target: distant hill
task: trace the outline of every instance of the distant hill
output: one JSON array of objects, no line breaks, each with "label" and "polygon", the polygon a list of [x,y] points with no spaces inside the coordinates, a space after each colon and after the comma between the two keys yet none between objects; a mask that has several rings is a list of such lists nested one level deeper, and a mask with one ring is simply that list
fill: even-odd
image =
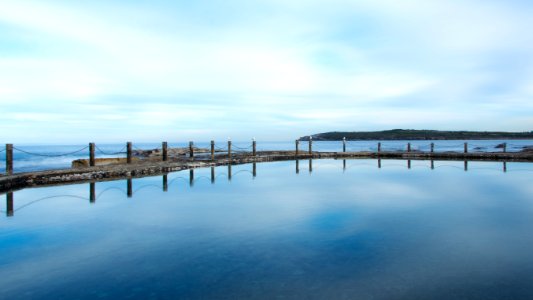
[{"label": "distant hill", "polygon": [[[477,140],[500,139],[533,139],[533,131],[529,132],[496,132],[460,131],[448,131],[428,130],[394,129],[393,130],[362,132],[330,132],[315,134],[312,135],[313,140],[320,141],[325,141],[342,140],[344,136],[348,140]],[[306,141],[309,140],[309,136],[300,137],[300,140]]]}]

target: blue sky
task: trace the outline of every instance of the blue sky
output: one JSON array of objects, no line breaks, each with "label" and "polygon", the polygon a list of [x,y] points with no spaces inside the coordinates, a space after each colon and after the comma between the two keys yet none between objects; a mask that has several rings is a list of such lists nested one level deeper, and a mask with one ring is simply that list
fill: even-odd
[{"label": "blue sky", "polygon": [[0,142],[28,143],[51,142],[175,141],[225,139],[291,140],[306,134],[337,130],[381,130],[394,128],[529,131],[533,130],[533,20],[533,1],[415,0],[396,1],[390,0],[296,0],[134,1],[0,0]]}]

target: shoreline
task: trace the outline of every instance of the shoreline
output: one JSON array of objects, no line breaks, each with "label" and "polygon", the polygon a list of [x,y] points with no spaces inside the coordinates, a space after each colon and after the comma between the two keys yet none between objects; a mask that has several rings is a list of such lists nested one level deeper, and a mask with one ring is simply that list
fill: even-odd
[{"label": "shoreline", "polygon": [[154,176],[190,169],[219,166],[280,161],[287,161],[305,159],[388,159],[411,160],[458,161],[484,161],[507,162],[533,162],[533,152],[490,152],[468,153],[446,152],[420,152],[414,151],[408,152],[404,151],[400,152],[313,152],[312,154],[300,152],[297,156],[295,151],[258,151],[256,156],[245,154],[235,154],[230,158],[226,155],[218,155],[214,160],[200,158],[178,159],[167,161],[155,161],[151,159],[142,160],[129,164],[115,164],[91,167],[20,173],[7,176],[0,176],[0,193],[32,187],[36,187],[104,181]]}]

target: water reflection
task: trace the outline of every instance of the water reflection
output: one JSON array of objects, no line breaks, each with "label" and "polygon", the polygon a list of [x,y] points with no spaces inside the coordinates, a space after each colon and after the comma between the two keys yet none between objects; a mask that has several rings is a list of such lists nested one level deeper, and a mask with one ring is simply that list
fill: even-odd
[{"label": "water reflection", "polygon": [[[410,169],[403,160],[343,160],[297,161],[225,166],[164,174],[159,176],[17,191],[6,195],[5,215],[14,217],[1,219],[0,298],[5,299],[139,299],[162,298],[183,299],[242,298],[337,299],[470,299],[527,299],[533,292],[529,287],[533,276],[533,235],[533,190],[528,183],[533,164],[469,162],[465,173],[464,162],[428,161],[411,160]],[[297,176],[301,162],[313,170],[312,176]],[[127,201],[129,191],[135,201]]]},{"label": "water reflection", "polygon": [[[211,184],[216,184],[216,178],[220,176],[227,176],[228,183],[232,181],[232,176],[243,173],[249,173],[253,179],[257,176],[257,163],[250,164],[252,170],[241,170],[234,174],[232,171],[232,165],[227,165],[227,173],[221,173],[216,176],[216,167],[210,167],[210,180]],[[109,190],[104,190],[101,194],[97,194],[97,182],[89,182],[89,197],[87,198],[91,204],[94,204],[99,197]],[[14,192],[8,192],[6,195],[6,216],[13,216],[15,211],[14,206]],[[179,176],[175,178],[169,183],[167,173],[162,176],[162,191],[167,192],[170,184],[174,183],[177,179],[185,179]],[[446,167],[460,169],[455,165],[449,164],[443,160],[440,165],[436,167],[434,160],[431,160],[428,169],[433,170]],[[132,198],[134,194],[132,177],[126,180],[126,191],[122,190],[128,198]],[[361,165],[356,163],[350,165],[347,161],[358,161],[343,159],[342,164],[337,166],[343,173],[352,168]],[[195,170],[190,168],[189,173],[188,182],[190,187],[193,188],[196,181],[204,178],[195,178]],[[313,159],[308,159],[308,170],[309,174],[313,174]],[[300,174],[300,160],[295,159],[295,173]],[[321,162],[321,168],[325,165],[336,167],[335,160],[331,160],[327,163]],[[469,171],[469,161],[463,161],[463,166],[462,170]],[[507,162],[503,162],[501,171],[504,173],[508,172]],[[377,158],[377,168],[382,169],[382,158]],[[498,169],[494,168],[478,167],[477,170],[493,170],[497,171]],[[407,170],[412,169],[412,161],[407,159]],[[139,187],[137,191],[148,187],[145,185]],[[389,167],[401,165],[394,163],[388,165]],[[58,195],[45,198],[50,198],[69,195]],[[113,186],[110,190],[116,189],[121,190]],[[31,202],[38,202],[43,199],[39,199]],[[417,167],[423,167],[423,165],[417,165]],[[154,186],[153,183],[147,186]],[[531,171],[529,170],[521,170],[524,171]],[[362,165],[369,165],[365,163]]]}]

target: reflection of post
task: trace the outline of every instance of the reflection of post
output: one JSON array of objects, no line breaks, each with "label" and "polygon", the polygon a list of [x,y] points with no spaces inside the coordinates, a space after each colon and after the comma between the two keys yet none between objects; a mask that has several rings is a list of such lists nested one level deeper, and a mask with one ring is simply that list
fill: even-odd
[{"label": "reflection of post", "polygon": [[408,169],[411,169],[411,160],[409,160],[408,159],[407,164]]},{"label": "reflection of post", "polygon": [[346,161],[344,158],[343,163],[343,173],[346,169]]},{"label": "reflection of post", "polygon": [[294,162],[296,162],[296,174],[299,174],[299,160],[298,159]]},{"label": "reflection of post", "polygon": [[192,187],[194,186],[194,169],[190,169],[190,178],[189,182],[191,188]]},{"label": "reflection of post", "polygon": [[468,171],[468,161],[465,160],[464,163],[464,171]]},{"label": "reflection of post", "polygon": [[96,198],[95,191],[95,182],[91,182],[90,185],[90,195],[89,200],[90,198],[90,203],[95,203]]},{"label": "reflection of post", "polygon": [[434,167],[434,160],[431,160],[431,168],[433,171]]},{"label": "reflection of post", "polygon": [[378,167],[380,170],[381,166],[381,160],[382,159],[378,158]]},{"label": "reflection of post", "polygon": [[13,202],[13,192],[8,192],[6,195],[6,215],[9,217],[14,215]]},{"label": "reflection of post", "polygon": [[130,198],[131,198],[133,194],[132,179],[130,178],[128,179],[127,180],[127,197]]},{"label": "reflection of post", "polygon": [[253,170],[252,174],[255,179],[257,172],[256,164],[254,161],[253,166]]},{"label": "reflection of post", "polygon": [[309,173],[312,173],[313,169],[312,166],[312,161],[314,160],[310,159],[309,162]]},{"label": "reflection of post", "polygon": [[169,175],[165,174],[162,176],[163,184],[163,191],[166,192],[168,191],[168,176]]},{"label": "reflection of post", "polygon": [[232,177],[232,167],[230,163],[228,166],[228,181],[231,181]]},{"label": "reflection of post", "polygon": [[211,168],[211,183],[214,184],[215,182],[215,168],[213,165]]},{"label": "reflection of post", "polygon": [[503,162],[503,172],[507,172],[507,163],[505,162]]}]

